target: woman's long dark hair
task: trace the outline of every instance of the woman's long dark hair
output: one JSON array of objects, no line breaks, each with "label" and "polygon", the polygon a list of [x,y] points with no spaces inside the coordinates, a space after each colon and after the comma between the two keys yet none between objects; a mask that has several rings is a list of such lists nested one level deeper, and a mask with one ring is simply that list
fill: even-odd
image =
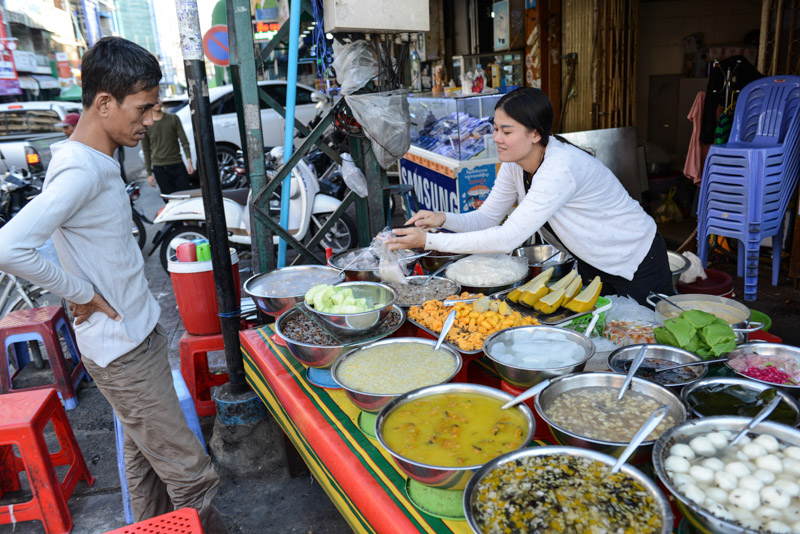
[{"label": "woman's long dark hair", "polygon": [[[541,146],[546,147],[551,135],[563,143],[574,145],[562,137],[551,132],[554,114],[552,104],[547,95],[541,90],[529,87],[521,87],[507,93],[497,102],[495,110],[500,109],[510,117],[532,131],[537,131],[541,137]],[[581,147],[577,147],[593,156],[592,152]]]}]

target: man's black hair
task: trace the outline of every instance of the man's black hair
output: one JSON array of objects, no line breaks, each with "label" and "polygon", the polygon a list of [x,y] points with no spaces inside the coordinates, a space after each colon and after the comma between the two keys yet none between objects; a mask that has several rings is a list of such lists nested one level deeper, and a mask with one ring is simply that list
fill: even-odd
[{"label": "man's black hair", "polygon": [[83,57],[81,65],[82,91],[82,103],[84,108],[90,108],[99,92],[108,92],[121,104],[127,96],[143,90],[150,90],[158,85],[162,75],[158,60],[148,51],[134,42],[118,37],[103,37]]}]

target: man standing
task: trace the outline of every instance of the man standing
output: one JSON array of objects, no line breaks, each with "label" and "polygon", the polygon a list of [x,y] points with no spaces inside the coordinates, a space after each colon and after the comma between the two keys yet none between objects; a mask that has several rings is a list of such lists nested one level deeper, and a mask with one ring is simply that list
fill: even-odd
[{"label": "man standing", "polygon": [[[125,433],[124,451],[129,491],[136,522],[183,507],[198,508],[206,534],[227,532],[221,517],[212,503],[220,481],[209,458],[187,425],[175,391],[167,355],[167,342],[163,327],[157,324],[161,309],[149,291],[143,271],[143,257],[130,232],[131,208],[113,152],[120,146],[135,146],[145,135],[146,127],[152,124],[152,109],[158,102],[159,64],[155,57],[137,44],[117,37],[102,38],[82,58],[83,115],[69,140],[52,145],[53,156],[48,168],[43,191],[0,230],[0,270],[19,275],[70,301],[77,340],[86,368],[122,423]],[[35,250],[52,236],[63,269],[46,260]]]},{"label": "man standing", "polygon": [[[148,182],[151,187],[156,187],[156,181],[162,194],[168,194],[178,191],[189,189],[189,175],[194,172],[188,140],[179,118],[173,114],[165,114],[162,110],[162,103],[160,99],[153,109],[153,124],[149,126],[142,142],[142,146],[146,171],[148,176]],[[183,161],[178,143],[179,139],[187,160],[186,167]]]},{"label": "man standing", "polygon": [[67,113],[62,122],[55,124],[54,126],[62,129],[63,133],[69,138],[75,130],[80,118],[80,113]]}]

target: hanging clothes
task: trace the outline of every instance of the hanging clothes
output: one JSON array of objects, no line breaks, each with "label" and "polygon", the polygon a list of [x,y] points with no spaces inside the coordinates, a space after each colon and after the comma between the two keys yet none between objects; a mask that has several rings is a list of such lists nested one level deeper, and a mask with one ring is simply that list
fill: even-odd
[{"label": "hanging clothes", "polygon": [[710,145],[714,143],[714,136],[717,123],[718,107],[725,109],[730,105],[730,101],[726,102],[726,77],[729,84],[727,91],[729,100],[733,98],[734,91],[741,91],[746,85],[755,80],[764,77],[744,56],[738,55],[724,59],[716,66],[710,70],[703,112],[700,139],[702,143]]},{"label": "hanging clothes", "polygon": [[700,91],[696,96],[695,100],[687,117],[693,124],[693,129],[689,144],[688,151],[683,173],[688,179],[692,180],[695,185],[701,183],[704,160],[703,149],[700,139],[700,133],[706,92]]},{"label": "hanging clothes", "polygon": [[714,144],[723,144],[728,142],[731,133],[734,113],[733,110],[727,110],[718,116],[714,137]]}]

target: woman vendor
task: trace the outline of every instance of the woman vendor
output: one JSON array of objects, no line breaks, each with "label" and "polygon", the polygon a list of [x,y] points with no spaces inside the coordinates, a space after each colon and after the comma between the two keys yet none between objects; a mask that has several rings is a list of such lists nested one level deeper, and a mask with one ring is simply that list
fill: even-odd
[{"label": "woman vendor", "polygon": [[[548,97],[541,90],[525,87],[509,92],[497,102],[494,118],[494,137],[501,165],[494,185],[486,201],[475,211],[462,214],[421,210],[406,223],[416,227],[396,230],[390,248],[419,248],[456,253],[509,253],[520,246],[542,227],[549,224],[549,228],[577,260],[579,273],[585,281],[600,275],[604,294],[628,295],[643,305],[650,291],[674,295],[665,241],[657,231],[655,222],[627,192],[612,172],[593,156],[551,133],[553,109]],[[431,228],[443,228],[457,233],[429,233]]]}]

